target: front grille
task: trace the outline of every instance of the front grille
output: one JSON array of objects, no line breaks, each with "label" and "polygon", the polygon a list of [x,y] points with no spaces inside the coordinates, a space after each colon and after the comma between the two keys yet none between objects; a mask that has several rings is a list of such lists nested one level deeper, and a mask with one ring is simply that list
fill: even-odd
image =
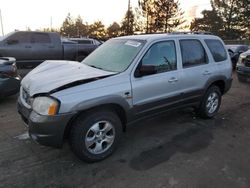
[{"label": "front grille", "polygon": [[246,67],[250,67],[250,61],[245,61],[245,65]]}]

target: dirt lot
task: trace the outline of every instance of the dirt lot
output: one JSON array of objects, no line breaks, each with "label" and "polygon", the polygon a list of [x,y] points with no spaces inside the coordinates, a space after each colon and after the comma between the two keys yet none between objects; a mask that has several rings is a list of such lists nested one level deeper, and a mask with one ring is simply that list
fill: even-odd
[{"label": "dirt lot", "polygon": [[141,122],[129,127],[123,137],[120,147],[111,157],[99,163],[89,164],[79,161],[72,153],[66,142],[62,150],[37,145],[27,138],[26,129],[16,111],[16,95],[0,102],[0,187],[106,187],[137,187],[151,188],[155,187],[212,188],[250,188],[250,84],[243,84],[234,79],[232,89],[224,96],[219,114],[212,120],[201,120],[189,109],[169,113],[159,117]]}]

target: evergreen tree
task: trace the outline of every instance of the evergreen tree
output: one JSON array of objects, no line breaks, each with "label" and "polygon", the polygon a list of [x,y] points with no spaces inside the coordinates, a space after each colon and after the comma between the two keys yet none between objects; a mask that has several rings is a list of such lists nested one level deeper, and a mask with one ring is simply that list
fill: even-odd
[{"label": "evergreen tree", "polygon": [[249,25],[249,14],[248,17],[249,12],[249,8],[247,0],[211,0],[211,4],[213,9],[216,13],[223,21],[223,26],[224,30],[223,35],[222,37],[226,39],[236,39],[241,37],[246,32],[245,30],[245,26]]},{"label": "evergreen tree", "polygon": [[122,35],[132,35],[134,34],[135,26],[135,16],[132,10],[131,9],[127,11],[123,20],[122,19],[121,27],[121,31]]},{"label": "evergreen tree", "polygon": [[223,30],[223,20],[218,16],[214,10],[203,10],[202,13],[203,17],[201,18],[196,18],[191,22],[190,29],[192,31],[207,31],[212,33],[216,35],[221,35]]},{"label": "evergreen tree", "polygon": [[183,18],[183,16],[184,12],[179,8],[180,6],[179,2],[176,0],[155,0],[154,2],[155,16],[154,27],[156,31],[170,32],[185,22]]},{"label": "evergreen tree", "polygon": [[241,0],[237,2],[239,9],[238,23],[237,25],[241,28],[242,32],[243,30],[241,38],[245,38],[250,39],[250,1],[248,0]]},{"label": "evergreen tree", "polygon": [[145,18],[146,22],[146,29],[145,27],[146,33],[161,32],[168,32],[172,31],[178,27],[186,21],[183,18],[183,16],[184,12],[180,9],[180,5],[178,0],[139,0],[139,8],[141,9],[142,15]]},{"label": "evergreen tree", "polygon": [[101,21],[96,21],[98,22],[95,22],[89,26],[89,36],[93,38],[95,38],[102,39],[102,40],[106,39],[106,32],[105,27]]},{"label": "evergreen tree", "polygon": [[249,34],[248,34],[250,26],[249,21],[250,23],[250,3],[246,0],[211,0],[212,11],[204,10],[202,13],[204,18],[197,18],[192,21],[190,28],[192,30],[204,30],[209,31],[220,36],[224,39],[234,39],[249,38]]},{"label": "evergreen tree", "polygon": [[60,27],[60,32],[62,36],[71,37],[73,37],[75,34],[74,22],[72,17],[71,16],[69,12],[63,23],[61,29]]},{"label": "evergreen tree", "polygon": [[116,37],[120,35],[120,29],[121,31],[120,26],[118,23],[115,22],[107,28],[107,33],[109,38],[111,38]]},{"label": "evergreen tree", "polygon": [[76,31],[75,35],[78,37],[87,36],[88,32],[88,26],[84,24],[83,25],[83,21],[80,15],[75,19],[74,28],[75,26],[75,33]]}]

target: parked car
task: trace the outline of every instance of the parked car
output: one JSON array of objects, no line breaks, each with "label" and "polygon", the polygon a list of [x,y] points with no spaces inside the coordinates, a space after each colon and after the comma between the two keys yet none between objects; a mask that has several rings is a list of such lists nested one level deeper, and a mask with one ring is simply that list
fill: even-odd
[{"label": "parked car", "polygon": [[236,68],[237,76],[239,81],[242,82],[250,81],[250,50],[247,51],[241,54],[238,62]]},{"label": "parked car", "polygon": [[233,69],[237,68],[236,67],[236,65],[238,61],[240,54],[248,50],[249,49],[248,45],[235,44],[233,45],[226,45],[227,48],[230,56],[231,58]]},{"label": "parked car", "polygon": [[203,118],[213,118],[217,113],[221,103],[221,96],[230,89],[232,80],[232,67],[230,59],[223,42],[220,38],[212,35],[196,34],[153,34],[149,35],[143,35],[129,36],[112,39],[102,45],[85,59],[81,63],[61,61],[46,61],[28,74],[22,81],[20,94],[18,102],[18,110],[22,118],[28,125],[31,138],[41,144],[58,147],[62,146],[63,140],[68,137],[73,151],[80,159],[90,162],[99,161],[111,155],[117,146],[121,136],[122,130],[125,130],[126,125],[133,123],[143,118],[150,117],[174,108],[194,107]]},{"label": "parked car", "polygon": [[17,69],[14,58],[10,58],[4,57],[6,58],[0,58],[0,99],[1,99],[8,96],[13,95],[19,92],[20,88],[20,77],[17,73]]},{"label": "parked car", "polygon": [[8,56],[9,57],[15,57],[17,62],[17,68],[33,68],[41,63],[46,60],[73,60],[80,61],[84,59],[88,55],[100,45],[94,44],[79,44],[76,42],[72,42],[61,40],[61,36],[57,33],[51,32],[44,32],[22,31],[16,31],[18,32],[13,32],[5,36],[0,39],[0,57]]}]

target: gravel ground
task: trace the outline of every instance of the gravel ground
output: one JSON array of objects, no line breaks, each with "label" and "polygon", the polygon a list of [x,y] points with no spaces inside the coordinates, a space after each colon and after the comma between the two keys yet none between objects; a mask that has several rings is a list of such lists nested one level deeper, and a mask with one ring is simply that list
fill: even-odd
[{"label": "gravel ground", "polygon": [[17,96],[13,96],[0,101],[0,187],[87,187],[112,187],[116,188],[123,187],[164,188],[162,187],[185,188],[250,188],[250,84],[239,83],[235,77],[231,90],[223,97],[221,109],[215,119],[205,120],[196,117],[192,110],[188,109],[168,113],[156,118],[143,121],[130,126],[124,134],[119,148],[110,158],[98,163],[88,164],[77,159],[70,150],[69,146],[66,142],[61,150],[39,145],[30,140],[27,135],[27,131],[16,110],[16,104]]}]

